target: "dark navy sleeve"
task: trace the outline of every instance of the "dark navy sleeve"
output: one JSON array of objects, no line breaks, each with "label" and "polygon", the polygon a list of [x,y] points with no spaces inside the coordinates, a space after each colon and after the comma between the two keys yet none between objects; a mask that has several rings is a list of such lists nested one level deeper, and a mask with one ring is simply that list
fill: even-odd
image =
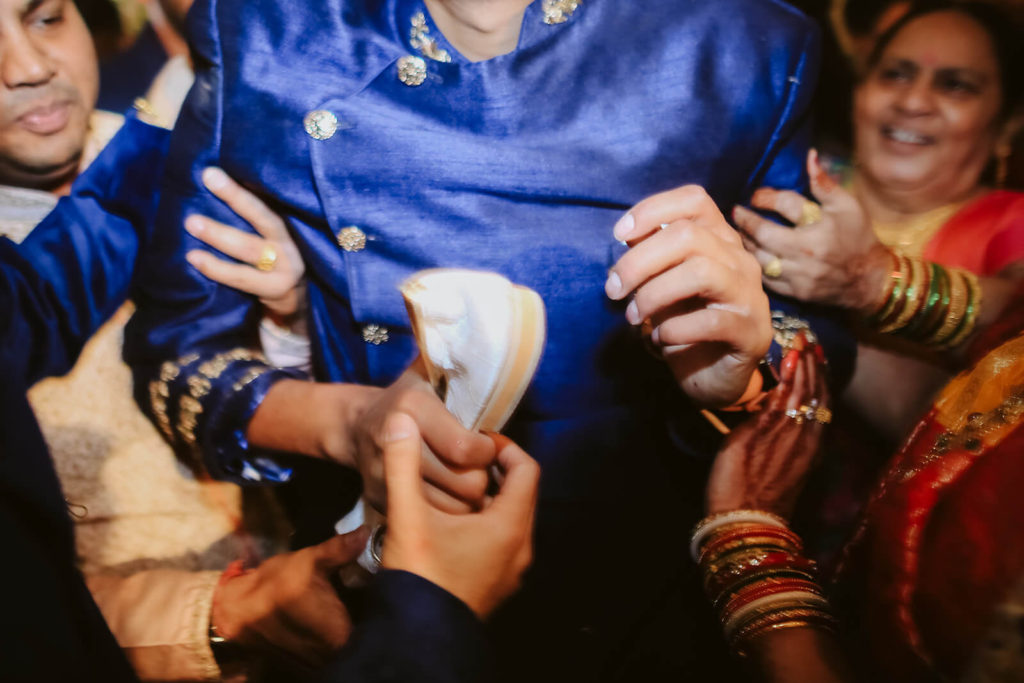
[{"label": "dark navy sleeve", "polygon": [[349,642],[337,658],[326,670],[322,680],[331,683],[483,683],[493,679],[491,654],[482,624],[468,606],[443,589],[417,575],[403,571],[382,570],[370,585],[364,620],[358,624]]},{"label": "dark navy sleeve", "polygon": [[[744,192],[745,200],[759,187],[786,189],[808,194],[806,163],[812,132],[811,104],[817,81],[820,62],[820,34],[814,23],[804,17],[804,29],[799,49],[794,50],[789,61],[786,91],[776,129],[762,159],[749,180]],[[851,378],[856,349],[856,345],[840,311],[828,307],[811,305],[769,292],[775,335],[767,360],[777,371],[781,363],[787,340],[796,329],[807,328],[822,346],[829,363],[828,380],[834,393],[838,394]]]},{"label": "dark navy sleeve", "polygon": [[249,447],[245,438],[246,425],[272,384],[283,377],[302,376],[299,371],[275,369],[268,365],[258,347],[257,327],[261,311],[255,298],[207,279],[186,261],[185,256],[190,249],[211,249],[184,231],[184,218],[197,213],[250,232],[254,231],[204,187],[200,177],[205,166],[218,165],[223,96],[220,42],[216,17],[218,2],[201,0],[194,5],[188,16],[196,80],[182,108],[172,137],[152,244],[140,259],[140,274],[133,294],[138,310],[126,330],[125,357],[133,369],[136,401],[177,449],[201,459],[212,476],[242,482],[288,480],[291,470],[278,465],[271,455]]},{"label": "dark navy sleeve", "polygon": [[11,365],[18,373],[17,380],[27,385],[45,376],[68,372],[86,340],[123,302],[128,294],[140,245],[145,242],[155,207],[155,200],[168,140],[168,132],[130,118],[88,169],[77,178],[70,191],[19,246],[2,239],[4,258],[3,289],[4,299],[0,304],[0,329],[4,329],[1,343],[21,360]]},{"label": "dark navy sleeve", "polygon": [[811,105],[817,82],[820,60],[820,34],[814,23],[804,17],[801,37],[792,42],[800,47],[789,52],[786,63],[786,89],[781,99],[776,126],[762,157],[747,181],[743,195],[745,200],[759,187],[766,186],[805,192],[807,187],[806,158],[812,134]]}]

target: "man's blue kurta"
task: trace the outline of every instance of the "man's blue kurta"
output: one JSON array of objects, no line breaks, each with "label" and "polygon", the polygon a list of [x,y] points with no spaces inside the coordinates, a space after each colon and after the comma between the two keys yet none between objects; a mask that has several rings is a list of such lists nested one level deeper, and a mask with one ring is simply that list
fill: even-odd
[{"label": "man's blue kurta", "polygon": [[461,56],[438,31],[421,0],[199,0],[190,14],[198,77],[174,134],[154,247],[146,258],[126,354],[137,369],[137,396],[170,438],[201,455],[213,473],[240,481],[280,481],[292,475],[291,465],[244,442],[245,425],[271,384],[287,374],[267,367],[251,349],[259,310],[255,300],[207,280],[183,260],[186,250],[204,247],[181,229],[185,216],[198,212],[241,227],[241,221],[201,186],[201,170],[213,164],[268,199],[287,220],[308,266],[309,316],[316,380],[387,385],[411,362],[416,350],[397,284],[418,269],[459,266],[496,271],[539,292],[548,310],[548,341],[536,378],[507,432],[543,465],[535,565],[521,594],[496,619],[499,646],[508,650],[503,666],[585,680],[628,644],[685,571],[684,539],[701,503],[699,468],[692,456],[709,451],[702,426],[661,363],[650,356],[624,318],[624,303],[608,301],[602,288],[609,268],[625,251],[612,237],[612,226],[627,208],[651,194],[689,183],[703,185],[725,211],[760,186],[803,187],[808,108],[817,69],[817,34],[803,14],[776,0],[534,2],[525,11],[518,47],[511,53],[475,64]]}]

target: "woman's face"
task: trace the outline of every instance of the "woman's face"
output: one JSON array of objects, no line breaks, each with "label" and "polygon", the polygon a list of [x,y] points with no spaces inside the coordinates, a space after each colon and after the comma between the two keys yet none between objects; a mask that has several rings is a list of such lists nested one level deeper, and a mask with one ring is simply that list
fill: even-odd
[{"label": "woman's face", "polygon": [[947,199],[962,196],[976,187],[996,141],[998,117],[1002,98],[997,58],[987,32],[973,20],[957,12],[940,11],[912,20],[894,37],[856,92],[854,117],[856,154],[862,174],[878,185],[902,192],[921,192]]}]

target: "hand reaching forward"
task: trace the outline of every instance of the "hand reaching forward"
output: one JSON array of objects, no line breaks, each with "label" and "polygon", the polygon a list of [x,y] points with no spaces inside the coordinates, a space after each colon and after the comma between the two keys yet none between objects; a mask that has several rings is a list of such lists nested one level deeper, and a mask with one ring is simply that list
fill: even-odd
[{"label": "hand reaching forward", "polygon": [[606,284],[606,294],[615,301],[634,295],[626,311],[627,321],[636,326],[649,319],[652,327],[651,342],[659,348],[685,392],[704,405],[726,405],[738,399],[747,387],[752,373],[771,343],[770,313],[757,262],[744,250],[740,237],[726,221],[708,194],[698,186],[685,186],[647,198],[633,207],[614,227],[615,238],[630,243],[631,249],[613,266]]},{"label": "hand reaching forward", "polygon": [[211,167],[204,170],[202,179],[208,189],[255,229],[256,235],[198,215],[188,216],[184,226],[191,235],[233,259],[228,261],[202,249],[190,250],[185,257],[200,273],[217,282],[257,296],[270,315],[279,322],[286,322],[302,309],[304,302],[303,278],[306,266],[289,234],[285,222],[255,195],[243,188],[220,169]]},{"label": "hand reaching forward", "polygon": [[[812,150],[807,157],[812,193],[820,202],[820,212],[808,206],[811,202],[795,192],[761,188],[754,193],[750,204],[757,208],[776,212],[797,226],[793,228],[781,226],[744,207],[735,207],[734,220],[744,233],[744,244],[768,273],[763,284],[773,291],[805,301],[841,306],[867,315],[876,309],[891,262],[889,252],[875,236],[867,216],[857,199],[837,185],[820,166],[816,152]],[[777,259],[776,276],[768,265]]]},{"label": "hand reaching forward", "polygon": [[317,668],[327,663],[335,652],[347,642],[352,627],[348,612],[329,581],[341,566],[355,560],[365,547],[368,533],[362,528],[348,534],[334,537],[318,545],[270,558],[254,569],[222,582],[215,591],[211,620],[216,632],[227,640],[247,647],[284,655],[312,668]]},{"label": "hand reaching forward", "polygon": [[764,407],[732,431],[716,457],[707,486],[707,502],[708,514],[740,509],[765,510],[788,518],[791,514],[818,452],[824,424],[831,415],[828,411],[829,397],[824,378],[822,355],[817,345],[806,345],[802,350],[792,349],[782,363],[780,384],[771,391]]},{"label": "hand reaching forward", "polygon": [[522,575],[532,560],[532,534],[540,470],[536,462],[509,440],[497,435],[493,437],[499,450],[498,463],[503,475],[499,491],[479,513],[454,515],[435,508],[423,494],[421,483],[420,433],[415,420],[403,413],[393,413],[387,418],[384,462],[388,491],[388,528],[383,547],[382,566],[412,572],[438,585],[462,600],[482,619],[518,589]]}]

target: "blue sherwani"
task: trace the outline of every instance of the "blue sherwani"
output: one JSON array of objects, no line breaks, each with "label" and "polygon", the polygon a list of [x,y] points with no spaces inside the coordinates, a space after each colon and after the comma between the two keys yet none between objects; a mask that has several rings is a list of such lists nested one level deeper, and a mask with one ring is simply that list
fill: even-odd
[{"label": "blue sherwani", "polygon": [[[53,464],[25,396],[28,385],[44,377],[69,371],[90,334],[125,301],[133,277],[136,255],[148,242],[169,135],[165,131],[130,119],[57,206],[20,246],[0,237],[0,529],[5,554],[0,570],[4,608],[0,613],[0,677],[5,681],[131,681],[136,680],[93,600],[76,565],[72,527]],[[401,571],[385,571],[370,584],[353,637],[323,673],[323,681],[362,683],[423,682],[474,683],[489,678],[489,650],[479,621],[463,602],[421,577]]]},{"label": "blue sherwani", "polygon": [[[308,265],[309,319],[317,380],[387,385],[411,362],[416,350],[396,283],[423,267],[463,267],[496,271],[539,292],[548,311],[548,343],[533,384],[507,431],[543,465],[535,565],[520,597],[498,616],[494,625],[506,672],[582,681],[639,657],[635,641],[689,570],[683,549],[689,523],[700,513],[703,463],[690,456],[713,452],[714,444],[662,364],[651,357],[603,288],[608,269],[625,251],[612,237],[612,224],[643,197],[687,183],[700,184],[726,210],[761,185],[801,189],[808,131],[807,111],[816,75],[817,35],[807,18],[776,0],[679,0],[672,2],[585,0],[572,11],[570,3],[534,2],[526,10],[518,46],[511,54],[471,63],[444,40],[420,0],[198,0],[190,16],[198,77],[175,130],[154,248],[147,257],[126,353],[136,369],[138,398],[170,438],[201,456],[214,474],[242,481],[281,481],[293,472],[277,455],[248,447],[244,427],[271,385],[284,376],[250,351],[258,306],[251,298],[208,281],[183,261],[186,250],[203,247],[180,229],[185,216],[199,212],[238,226],[240,221],[201,186],[200,172],[215,164],[269,200],[287,220]],[[694,661],[681,654],[680,671]]]}]

